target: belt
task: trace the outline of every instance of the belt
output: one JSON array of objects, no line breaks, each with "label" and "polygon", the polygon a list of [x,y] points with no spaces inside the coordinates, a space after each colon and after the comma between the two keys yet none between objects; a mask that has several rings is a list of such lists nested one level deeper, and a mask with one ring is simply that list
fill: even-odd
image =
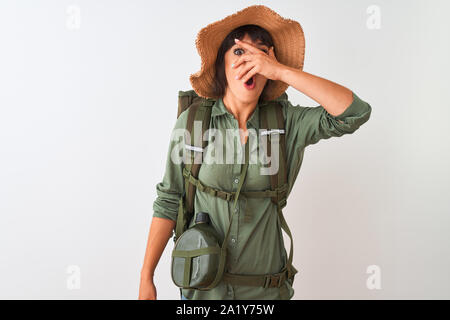
[{"label": "belt", "polygon": [[280,288],[284,283],[285,280],[288,279],[288,271],[286,267],[280,272],[273,274],[254,275],[240,274],[235,274],[224,272],[223,276],[223,280],[227,283],[235,285],[253,286],[257,286],[267,288],[271,288],[276,287]]}]

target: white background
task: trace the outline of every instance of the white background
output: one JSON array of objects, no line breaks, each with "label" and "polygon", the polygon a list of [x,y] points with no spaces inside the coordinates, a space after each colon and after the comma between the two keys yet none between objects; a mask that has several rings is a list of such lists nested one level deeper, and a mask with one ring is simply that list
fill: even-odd
[{"label": "white background", "polygon": [[[188,77],[201,67],[194,43],[197,32],[206,25],[253,4],[265,4],[283,16],[301,22],[306,38],[305,71],[339,83],[352,90],[373,107],[371,119],[354,134],[322,141],[307,148],[302,168],[284,211],[295,240],[294,264],[299,270],[294,286],[296,299],[383,299],[450,298],[449,137],[450,96],[449,81],[448,1],[260,1],[38,1],[2,1],[0,8],[0,299],[137,299],[139,279],[156,192],[155,185],[162,180],[170,134],[176,119],[178,90],[191,90]],[[170,240],[156,271],[155,279],[159,299],[179,299],[179,292],[170,279],[170,253],[174,242]],[[367,268],[372,265],[379,266],[381,289],[367,288]],[[309,106],[319,105],[292,87],[286,92],[293,103]],[[80,288],[70,288],[69,265],[80,270]],[[380,28],[373,29],[373,21],[380,23]],[[289,238],[285,235],[285,245],[289,249]],[[373,4],[380,16],[370,9]]]}]

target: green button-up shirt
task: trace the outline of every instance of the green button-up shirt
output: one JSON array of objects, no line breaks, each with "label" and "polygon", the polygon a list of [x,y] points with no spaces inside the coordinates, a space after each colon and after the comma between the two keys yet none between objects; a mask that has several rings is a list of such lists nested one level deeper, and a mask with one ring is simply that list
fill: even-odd
[{"label": "green button-up shirt", "polygon": [[[227,272],[237,274],[264,274],[280,272],[287,260],[287,255],[283,241],[281,226],[277,213],[276,205],[268,198],[251,198],[240,195],[231,227],[228,245]],[[305,148],[321,140],[352,133],[370,118],[371,106],[360,98],[353,92],[353,101],[343,113],[337,116],[332,116],[321,106],[311,107],[295,106],[289,101],[282,101],[283,113],[286,119],[285,130],[287,160],[288,198],[301,166]],[[154,217],[158,217],[176,220],[178,211],[178,201],[184,191],[184,183],[181,164],[177,164],[170,160],[174,146],[180,142],[171,139],[168,152],[165,173],[162,181],[156,185],[157,197],[153,204]],[[183,295],[189,299],[239,299],[282,299],[279,287],[269,288],[231,285],[222,281],[215,288],[205,291],[190,289],[182,289]],[[241,170],[241,162],[208,164],[204,161],[200,169],[198,179],[208,186],[230,192],[236,191]],[[195,197],[195,212],[206,212],[210,215],[211,223],[223,240],[230,222],[233,203],[197,190]],[[210,127],[222,130],[239,128],[237,120],[225,107],[222,99],[218,99],[212,107]],[[269,175],[260,175],[260,163],[250,163],[241,191],[267,190],[271,188]],[[254,111],[247,122],[247,128],[259,131],[259,104]],[[174,129],[186,129],[187,109],[177,119]],[[289,293],[289,299],[293,296],[294,290],[288,281],[284,281]],[[255,152],[250,143],[250,153]],[[192,220],[190,226],[194,225]]]}]

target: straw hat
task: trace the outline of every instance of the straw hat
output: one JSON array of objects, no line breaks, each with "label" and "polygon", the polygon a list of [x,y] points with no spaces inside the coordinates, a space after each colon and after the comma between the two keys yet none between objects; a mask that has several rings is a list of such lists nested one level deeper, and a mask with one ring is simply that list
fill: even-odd
[{"label": "straw hat", "polygon": [[[304,35],[301,25],[297,21],[284,18],[266,6],[262,5],[254,5],[243,9],[218,21],[211,23],[199,31],[195,43],[199,54],[201,58],[201,70],[195,73],[190,75],[190,81],[193,89],[200,97],[217,99],[218,97],[214,96],[212,88],[213,81],[215,74],[215,62],[220,45],[225,38],[231,31],[240,26],[248,24],[252,24],[257,25],[267,30],[270,34],[273,40],[276,51],[276,57],[279,62],[290,67],[298,69],[303,69],[305,45]],[[277,98],[287,90],[288,84],[278,80],[271,82],[266,89],[266,95],[262,100],[272,100]]]}]

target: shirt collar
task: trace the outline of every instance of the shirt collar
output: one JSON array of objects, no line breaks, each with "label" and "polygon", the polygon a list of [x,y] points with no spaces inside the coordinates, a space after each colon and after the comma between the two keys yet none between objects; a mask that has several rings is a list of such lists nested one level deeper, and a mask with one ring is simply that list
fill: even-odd
[{"label": "shirt collar", "polygon": [[[213,117],[219,116],[225,114],[229,114],[233,119],[234,117],[226,108],[222,98],[218,98],[214,104],[212,108],[211,115]],[[258,103],[250,117],[248,121],[252,124],[254,128],[259,129],[259,103]]]}]

